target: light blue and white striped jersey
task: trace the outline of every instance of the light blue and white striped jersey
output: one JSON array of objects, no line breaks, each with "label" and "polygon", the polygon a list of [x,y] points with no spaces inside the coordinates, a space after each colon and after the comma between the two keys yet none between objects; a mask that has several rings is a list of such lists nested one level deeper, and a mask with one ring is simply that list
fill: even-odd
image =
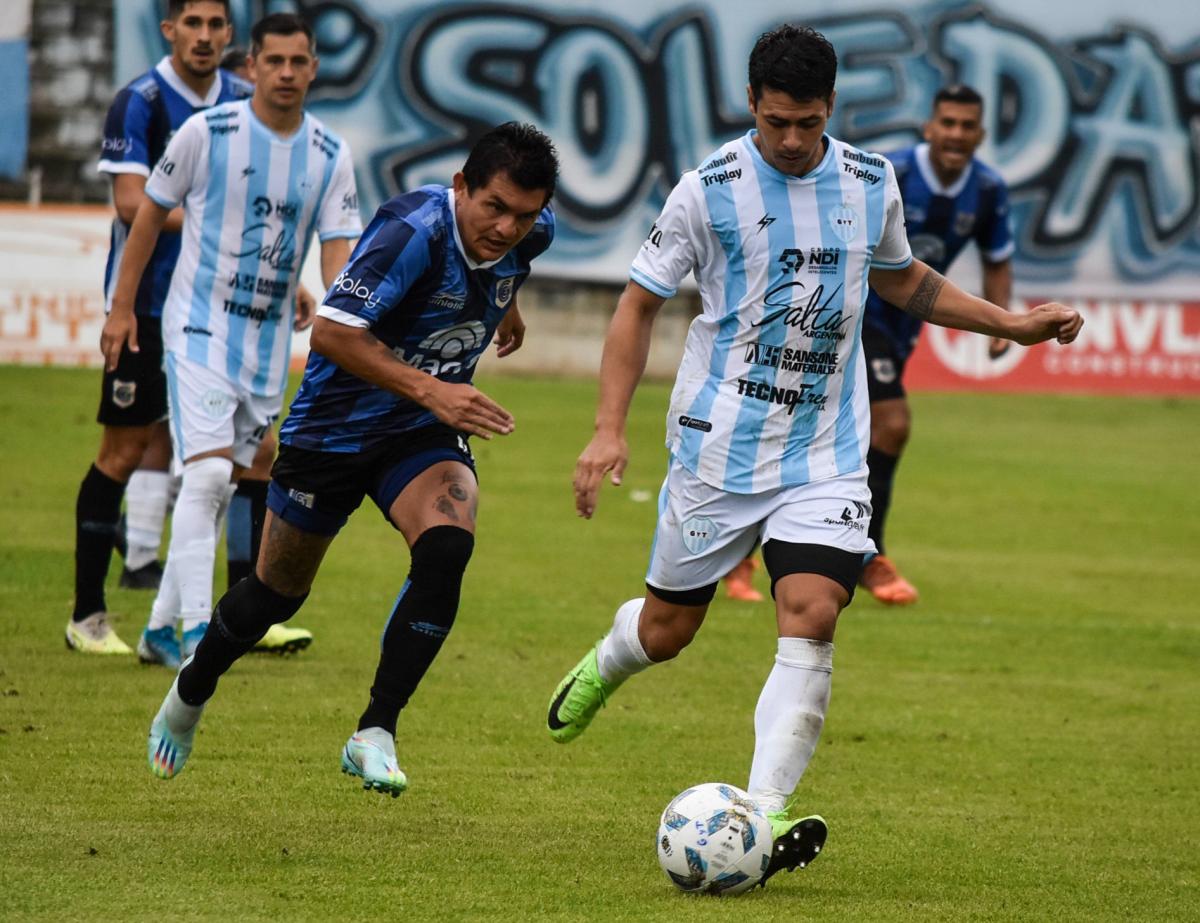
[{"label": "light blue and white striped jersey", "polygon": [[703,309],[690,327],[669,410],[666,444],[685,467],[706,483],[733,493],[753,493],[856,473],[865,468],[870,419],[860,335],[869,269],[902,269],[911,263],[901,200],[891,164],[826,135],[827,150],[819,166],[804,177],[787,176],[763,161],[752,132],[717,149],[697,170],[683,174],[634,261],[630,279],[655,294],[670,298],[688,273],[695,273]]},{"label": "light blue and white striped jersey", "polygon": [[218,372],[257,395],[274,395],[283,391],[289,362],[295,290],[314,226],[321,240],[358,237],[362,231],[349,148],[309,113],[293,136],[281,139],[255,116],[249,100],[214,107],[190,117],[176,132],[146,185],[146,195],[165,209],[184,203],[183,243],[163,312],[162,332],[165,349]]}]

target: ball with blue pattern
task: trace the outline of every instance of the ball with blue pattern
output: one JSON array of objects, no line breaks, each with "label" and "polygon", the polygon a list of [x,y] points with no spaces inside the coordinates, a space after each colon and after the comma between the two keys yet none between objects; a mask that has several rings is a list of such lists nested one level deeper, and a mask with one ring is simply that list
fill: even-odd
[{"label": "ball with blue pattern", "polygon": [[687,789],[672,800],[662,814],[657,835],[657,852],[660,865],[674,885],[682,891],[727,895],[734,895],[751,889],[760,881],[770,861],[772,842],[771,825],[764,812],[744,790],[727,783],[704,783]]}]

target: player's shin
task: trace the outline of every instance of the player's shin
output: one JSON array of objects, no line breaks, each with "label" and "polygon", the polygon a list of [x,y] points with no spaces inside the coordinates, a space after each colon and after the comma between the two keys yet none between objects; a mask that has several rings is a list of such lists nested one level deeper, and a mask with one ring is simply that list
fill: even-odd
[{"label": "player's shin", "polygon": [[174,568],[180,595],[180,613],[185,634],[209,621],[212,605],[212,579],[216,545],[215,529],[227,498],[233,465],[228,458],[208,457],[187,464],[184,469],[181,488],[172,520],[172,532],[168,553],[168,566]]},{"label": "player's shin", "polygon": [[76,600],[73,618],[78,621],[105,609],[104,581],[110,564],[125,485],[108,477],[93,464],[81,484],[76,507],[75,593]]},{"label": "player's shin", "polygon": [[189,705],[202,705],[211,697],[221,676],[259,641],[271,625],[287,620],[299,610],[308,594],[298,597],[290,597],[277,593],[252,574],[225,594],[217,604],[208,629],[197,646],[193,659],[179,672],[178,691],[181,699]]},{"label": "player's shin", "polygon": [[602,680],[614,687],[627,678],[649,667],[653,662],[646,653],[639,638],[639,621],[645,598],[637,598],[626,602],[617,610],[611,631],[601,640],[597,648],[597,667]]},{"label": "player's shin", "polygon": [[833,643],[808,639],[783,637],[779,639],[775,663],[760,695],[755,714],[755,746],[748,791],[767,813],[782,811],[800,780],[816,748],[830,697]]},{"label": "player's shin", "polygon": [[168,506],[172,478],[168,472],[139,469],[131,477],[126,489],[126,535],[127,549],[124,564],[129,571],[136,571],[156,561]]},{"label": "player's shin", "polygon": [[421,534],[411,548],[411,566],[408,578],[398,597],[383,634],[380,659],[372,686],[370,702],[359,721],[358,730],[380,727],[394,736],[398,715],[416,689],[438,653],[455,620],[463,577],[473,549],[475,536],[463,529],[449,525],[432,527]]}]

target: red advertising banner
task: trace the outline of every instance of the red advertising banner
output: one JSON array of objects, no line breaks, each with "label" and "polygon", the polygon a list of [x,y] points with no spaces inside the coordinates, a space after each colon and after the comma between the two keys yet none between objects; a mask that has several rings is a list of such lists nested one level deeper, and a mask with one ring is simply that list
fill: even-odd
[{"label": "red advertising banner", "polygon": [[[1200,302],[1075,299],[1064,302],[1082,313],[1086,321],[1076,342],[1066,347],[1047,342],[1030,348],[1013,347],[995,361],[988,357],[986,337],[927,325],[905,371],[904,384],[912,390],[1081,393],[1200,396]],[[1045,299],[1031,300],[1014,306],[1020,311]]]}]

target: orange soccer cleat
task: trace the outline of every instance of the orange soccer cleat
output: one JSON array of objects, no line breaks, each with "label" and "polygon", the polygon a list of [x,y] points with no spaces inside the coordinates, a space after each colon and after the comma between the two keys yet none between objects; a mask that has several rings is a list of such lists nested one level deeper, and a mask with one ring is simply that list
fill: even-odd
[{"label": "orange soccer cleat", "polygon": [[763,600],[763,595],[752,586],[752,578],[759,565],[757,560],[753,558],[746,558],[734,567],[724,578],[727,598],[741,601],[758,602]]},{"label": "orange soccer cleat", "polygon": [[907,605],[918,601],[919,595],[915,587],[900,574],[891,560],[881,554],[875,556],[864,568],[859,580],[860,585],[867,589],[878,601],[890,605]]}]

